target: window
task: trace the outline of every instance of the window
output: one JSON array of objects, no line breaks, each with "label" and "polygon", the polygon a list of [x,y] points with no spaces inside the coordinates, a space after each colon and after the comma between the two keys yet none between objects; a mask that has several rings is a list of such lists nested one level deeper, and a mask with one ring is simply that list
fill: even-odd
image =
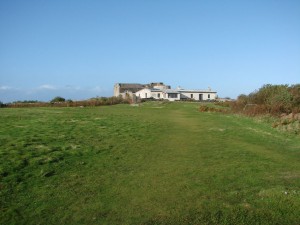
[{"label": "window", "polygon": [[160,93],[158,93],[157,97],[160,98]]},{"label": "window", "polygon": [[177,95],[179,94],[175,93],[169,93],[168,96],[168,98],[177,98]]},{"label": "window", "polygon": [[191,94],[191,98],[193,98],[193,94]]},{"label": "window", "polygon": [[210,98],[210,94],[208,94],[208,100]]}]

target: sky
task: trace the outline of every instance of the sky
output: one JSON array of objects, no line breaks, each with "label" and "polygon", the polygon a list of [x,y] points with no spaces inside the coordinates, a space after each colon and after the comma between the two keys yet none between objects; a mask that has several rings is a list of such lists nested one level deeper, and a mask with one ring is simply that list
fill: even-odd
[{"label": "sky", "polygon": [[98,0],[74,0],[70,1],[62,0],[0,0],[0,101],[7,102],[22,100],[31,100],[48,101],[59,95],[67,99],[80,100],[100,96],[112,96],[114,83],[138,83],[163,82],[175,88],[179,86],[189,89],[207,89],[208,87],[217,92],[218,96],[235,98],[241,94],[248,94],[267,84],[300,84],[300,0],[209,0]]}]

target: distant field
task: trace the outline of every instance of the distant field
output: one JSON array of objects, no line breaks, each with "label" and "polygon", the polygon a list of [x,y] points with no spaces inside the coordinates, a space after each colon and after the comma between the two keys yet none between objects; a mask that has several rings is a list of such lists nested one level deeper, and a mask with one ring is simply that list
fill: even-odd
[{"label": "distant field", "polygon": [[0,109],[0,224],[282,224],[300,224],[300,137],[283,133],[272,129],[270,125],[256,122],[251,119],[227,114],[198,112],[199,103],[145,103],[138,107],[125,105],[85,108],[36,108]]}]

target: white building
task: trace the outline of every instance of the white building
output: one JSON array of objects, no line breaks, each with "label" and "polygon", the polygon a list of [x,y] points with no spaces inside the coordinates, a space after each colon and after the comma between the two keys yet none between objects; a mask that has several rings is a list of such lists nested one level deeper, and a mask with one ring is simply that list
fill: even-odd
[{"label": "white building", "polygon": [[180,90],[181,95],[181,99],[190,99],[198,101],[206,101],[215,100],[217,96],[215,91],[211,91],[210,89],[206,90],[187,90],[181,89],[183,90]]},{"label": "white building", "polygon": [[140,90],[135,93],[136,96],[142,99],[146,99],[154,97],[152,96],[152,92],[150,88],[145,88],[141,90]]},{"label": "white building", "polygon": [[[155,89],[168,89],[172,88],[168,85],[166,85],[162,82],[155,82],[147,84],[131,83],[116,83],[114,86],[114,96],[118,97],[119,96],[121,95],[123,97],[134,94],[138,91],[139,91],[146,88]],[[145,97],[148,98],[149,98],[149,96]]]},{"label": "white building", "polygon": [[174,89],[165,89],[163,86],[159,87],[156,86],[155,88],[145,88],[136,92],[135,95],[140,98],[143,99],[151,99],[149,98],[158,99],[163,99],[171,101],[186,100],[207,101],[215,100],[217,96],[217,92],[211,90],[210,88],[206,90],[189,90],[180,88]]}]

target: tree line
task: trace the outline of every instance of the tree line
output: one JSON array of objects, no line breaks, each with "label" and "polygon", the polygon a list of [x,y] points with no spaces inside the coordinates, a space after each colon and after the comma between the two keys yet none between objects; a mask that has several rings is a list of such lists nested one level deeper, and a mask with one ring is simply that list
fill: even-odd
[{"label": "tree line", "polygon": [[4,104],[5,103],[0,102],[0,107],[16,108],[27,107],[77,107],[98,106],[109,105],[122,104],[126,104],[131,103],[130,99],[126,98],[118,97],[112,96],[114,97],[97,97],[86,100],[76,101],[74,101],[70,99],[66,100],[65,98],[58,96],[49,101],[50,102],[34,101],[36,100],[17,101],[13,102]]}]

